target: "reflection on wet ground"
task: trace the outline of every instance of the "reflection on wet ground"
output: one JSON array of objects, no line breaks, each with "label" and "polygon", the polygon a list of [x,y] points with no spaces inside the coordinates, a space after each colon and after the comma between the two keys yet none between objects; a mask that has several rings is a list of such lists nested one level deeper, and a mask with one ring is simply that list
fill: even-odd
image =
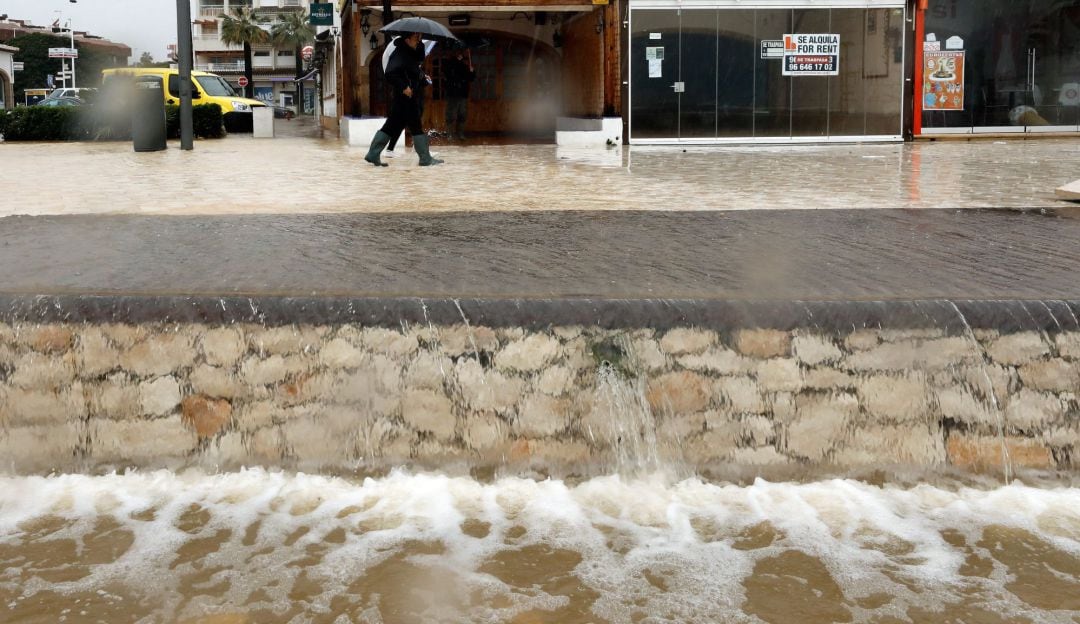
[{"label": "reflection on wet ground", "polygon": [[256,471],[214,476],[166,473],[2,479],[0,504],[0,620],[16,622],[170,622],[228,624],[264,622],[560,622],[767,622],[771,624],[831,622],[1071,623],[1080,619],[1080,491],[1074,488],[1001,487],[977,490],[956,484],[879,487],[843,480],[790,484],[759,482],[744,486],[688,480],[597,478],[575,484],[507,478],[485,484],[468,478],[398,474],[360,481]]},{"label": "reflection on wet ground", "polygon": [[410,151],[395,159],[387,170],[363,162],[364,148],[350,148],[339,141],[298,138],[263,140],[238,138],[197,142],[194,151],[133,152],[129,143],[0,144],[0,159],[4,164],[5,193],[20,199],[2,204],[0,214],[146,213],[188,214],[586,210],[699,210],[762,209],[1044,207],[1059,205],[1053,189],[1076,179],[1080,163],[1080,143],[1071,139],[769,147],[569,149],[548,145],[510,145],[436,146],[446,165],[421,168]]},{"label": "reflection on wet ground", "polygon": [[558,212],[469,214],[173,216],[76,216],[0,219],[0,292],[36,294],[230,294],[452,297],[596,297],[646,299],[795,299],[814,300],[899,299],[1079,299],[1080,221],[1069,211],[964,210],[960,211],[834,210],[818,211],[696,212]]}]

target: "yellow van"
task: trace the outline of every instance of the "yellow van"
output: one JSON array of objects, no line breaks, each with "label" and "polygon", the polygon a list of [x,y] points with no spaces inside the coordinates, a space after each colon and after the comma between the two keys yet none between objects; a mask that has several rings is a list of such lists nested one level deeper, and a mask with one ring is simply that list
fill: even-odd
[{"label": "yellow van", "polygon": [[[229,83],[216,74],[199,71],[192,71],[192,98],[195,105],[210,103],[218,104],[222,110],[226,130],[230,132],[250,132],[252,127],[252,110],[257,107],[265,107],[265,103],[259,100],[245,98],[237,94]],[[142,76],[159,76],[163,79],[165,104],[179,105],[179,70],[170,68],[114,68],[102,70],[103,85],[107,86],[111,78],[122,77],[133,79]]]}]

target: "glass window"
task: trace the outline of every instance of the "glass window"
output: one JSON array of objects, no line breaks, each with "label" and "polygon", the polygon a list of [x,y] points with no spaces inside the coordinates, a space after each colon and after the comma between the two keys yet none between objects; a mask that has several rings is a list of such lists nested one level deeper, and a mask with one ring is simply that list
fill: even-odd
[{"label": "glass window", "polygon": [[205,93],[212,96],[238,97],[230,85],[221,78],[217,76],[196,76],[194,79]]},{"label": "glass window", "polygon": [[638,10],[633,12],[631,22],[630,76],[633,93],[631,100],[631,136],[635,138],[656,138],[667,139],[680,137],[679,94],[675,93],[672,85],[679,79],[680,57],[680,16],[678,10]]},{"label": "glass window", "polygon": [[[782,58],[766,58],[762,60],[760,50],[755,57],[754,90],[754,137],[789,137],[791,133],[791,83],[793,79],[782,75]],[[792,12],[788,8],[775,10],[756,10],[755,15],[755,35],[759,48],[762,41],[782,41],[783,35],[792,32],[791,20]]]},{"label": "glass window", "polygon": [[[834,78],[826,76],[798,76],[791,79],[791,119],[792,137],[825,137],[828,133],[828,122],[830,95],[830,81]],[[797,9],[792,11],[793,27],[792,33],[807,34],[831,34],[831,11],[827,9]],[[842,49],[840,62],[842,66],[847,60]]]}]

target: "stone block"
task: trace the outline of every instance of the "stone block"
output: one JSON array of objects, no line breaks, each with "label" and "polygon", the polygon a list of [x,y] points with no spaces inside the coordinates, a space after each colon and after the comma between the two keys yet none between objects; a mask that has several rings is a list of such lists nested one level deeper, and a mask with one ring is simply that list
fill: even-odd
[{"label": "stone block", "polygon": [[729,423],[719,427],[708,430],[686,441],[683,451],[686,461],[692,464],[705,465],[729,459],[736,449],[741,433],[739,423]]},{"label": "stone block", "polygon": [[752,446],[758,447],[773,444],[776,438],[775,424],[770,420],[762,416],[752,416],[741,421],[740,440],[746,441]]},{"label": "stone block", "polygon": [[11,385],[21,388],[43,390],[56,390],[71,384],[75,378],[75,366],[74,357],[71,353],[63,354],[47,355],[31,352],[18,357],[13,365],[13,369],[8,380]]},{"label": "stone block", "polygon": [[845,359],[844,364],[849,369],[857,371],[900,371],[915,370],[934,371],[966,363],[981,362],[982,356],[975,344],[969,338],[955,337],[927,340],[910,340],[894,343],[884,343],[870,349],[854,353]]},{"label": "stone block", "polygon": [[673,414],[657,419],[657,438],[680,444],[685,440],[704,432],[706,428],[706,420],[711,411],[706,413],[684,414]]},{"label": "stone block", "polygon": [[319,352],[319,359],[322,365],[332,369],[351,368],[357,368],[363,364],[367,355],[365,351],[344,338],[335,338],[323,346]]},{"label": "stone block", "polygon": [[720,395],[733,412],[742,413],[761,414],[765,412],[765,405],[761,391],[756,381],[747,377],[729,377],[719,379],[714,382],[715,392]]},{"label": "stone block", "polygon": [[170,413],[180,404],[182,396],[179,383],[175,377],[166,376],[142,382],[138,386],[140,411],[142,415],[158,416]]},{"label": "stone block", "polygon": [[276,426],[257,430],[251,435],[250,452],[256,459],[269,465],[273,465],[280,461],[285,453],[286,445],[282,430]]},{"label": "stone block", "polygon": [[785,358],[791,354],[791,336],[789,332],[769,329],[743,329],[735,332],[733,341],[735,349],[741,354],[758,359]]},{"label": "stone block", "polygon": [[942,387],[949,387],[956,384],[958,379],[962,381],[984,398],[989,401],[992,396],[997,398],[999,404],[1003,405],[1006,400],[1019,383],[1018,377],[1014,368],[993,364],[984,364],[978,363],[962,369],[959,375],[952,371],[943,371],[944,379],[938,379],[936,383]]},{"label": "stone block", "polygon": [[431,391],[421,390],[415,390],[405,393],[401,404],[403,420],[415,430],[422,433],[427,432],[432,434],[441,441],[448,441],[453,437],[456,426],[456,422],[451,401],[445,396]]},{"label": "stone block", "polygon": [[239,328],[231,327],[211,329],[205,332],[200,340],[200,346],[206,363],[210,365],[229,368],[236,365],[247,350],[247,342],[243,333]]},{"label": "stone block", "polygon": [[95,378],[107,374],[120,367],[120,352],[108,339],[102,330],[92,327],[83,328],[78,337],[78,344],[75,351],[75,362],[77,373],[82,378]]},{"label": "stone block", "polygon": [[857,385],[859,379],[845,372],[831,368],[814,368],[804,372],[802,387],[806,388],[829,391],[830,390],[837,390],[854,389]]},{"label": "stone block", "polygon": [[2,411],[9,426],[17,426],[59,423],[84,419],[88,413],[82,383],[76,382],[70,387],[60,392],[36,390],[10,389],[3,395]]},{"label": "stone block", "polygon": [[649,405],[654,413],[662,414],[681,413],[690,413],[704,410],[709,404],[711,394],[710,383],[708,379],[700,375],[687,371],[680,371],[662,375],[649,381],[646,396]]},{"label": "stone block", "polygon": [[232,406],[227,400],[215,399],[205,396],[190,396],[184,398],[181,403],[183,422],[194,429],[200,439],[216,436],[228,423],[232,414]]},{"label": "stone block", "polygon": [[554,396],[560,396],[571,392],[574,388],[574,374],[570,369],[564,366],[553,366],[544,370],[540,375],[536,382],[536,389],[542,393]]},{"label": "stone block", "polygon": [[146,338],[150,332],[146,326],[140,325],[118,324],[102,324],[99,328],[109,339],[121,349],[126,350],[131,348],[136,344]]},{"label": "stone block", "polygon": [[666,353],[673,356],[702,353],[711,346],[718,343],[718,335],[714,331],[683,328],[677,328],[667,331],[660,341],[660,348]]},{"label": "stone block", "polygon": [[15,335],[17,343],[27,346],[40,353],[56,353],[68,351],[73,346],[75,334],[70,326],[58,324],[47,324],[43,325],[26,327]]},{"label": "stone block", "polygon": [[837,362],[843,357],[843,352],[839,349],[831,338],[822,335],[808,334],[799,334],[792,339],[792,349],[798,361],[809,366],[815,366],[821,364],[829,364]]},{"label": "stone block", "polygon": [[452,360],[444,355],[428,352],[421,352],[406,366],[405,383],[408,388],[442,390],[448,378],[453,375],[454,367]]},{"label": "stone block", "polygon": [[858,466],[877,467],[884,465],[904,465],[922,467],[932,467],[944,464],[946,460],[944,437],[938,426],[884,426],[874,425],[869,427],[856,430],[849,441],[834,455],[833,463],[843,466],[854,467]]},{"label": "stone block", "polygon": [[531,465],[564,469],[590,462],[593,458],[591,450],[585,443],[577,441],[537,440],[515,440],[511,447],[510,458],[511,462],[527,463]]},{"label": "stone block", "polygon": [[521,400],[525,384],[523,380],[506,376],[496,371],[485,372],[476,360],[462,359],[456,363],[455,372],[462,396],[470,408],[476,411],[505,411],[515,406]]},{"label": "stone block", "polygon": [[1021,366],[1018,370],[1019,377],[1024,387],[1034,390],[1041,390],[1055,392],[1080,392],[1080,364],[1059,359],[1052,359],[1033,362]]},{"label": "stone block", "polygon": [[848,422],[858,413],[858,401],[855,395],[847,393],[836,393],[832,394],[800,394],[795,398],[797,417],[788,427],[786,439],[787,450],[793,455],[814,461],[821,460],[843,439]]},{"label": "stone block", "polygon": [[189,376],[188,381],[195,393],[207,395],[213,397],[230,399],[245,398],[251,396],[252,388],[239,380],[235,374],[229,369],[206,365],[199,365],[194,368]]},{"label": "stone block", "polygon": [[139,417],[142,411],[138,387],[130,382],[124,374],[115,374],[110,376],[105,380],[89,386],[86,394],[89,401],[90,416],[97,418],[120,419],[134,419]]},{"label": "stone block", "polygon": [[1060,333],[1055,336],[1055,344],[1060,355],[1071,360],[1080,360],[1080,332],[1075,332]]},{"label": "stone block", "polygon": [[973,436],[951,433],[947,441],[947,452],[949,463],[955,466],[976,472],[984,472],[1001,470],[1005,467],[1006,455],[1003,449],[1007,449],[1009,464],[1014,468],[1050,469],[1054,468],[1054,458],[1049,448],[1034,439],[1014,437]]},{"label": "stone block", "polygon": [[569,401],[538,393],[529,396],[524,399],[513,422],[513,429],[516,434],[532,438],[538,438],[550,436],[565,430],[569,424],[570,408]]},{"label": "stone block", "polygon": [[881,340],[878,330],[861,329],[852,332],[845,338],[844,343],[849,351],[864,351],[872,349],[880,344]]},{"label": "stone block", "polygon": [[509,371],[532,372],[541,370],[560,356],[560,344],[558,340],[545,334],[532,334],[522,339],[509,343],[495,355],[494,364],[500,370]]},{"label": "stone block", "polygon": [[475,414],[468,418],[464,433],[464,441],[469,448],[479,451],[486,451],[496,447],[503,443],[506,435],[503,423],[497,417]]},{"label": "stone block", "polygon": [[946,418],[976,426],[996,425],[999,417],[995,415],[988,404],[974,396],[969,390],[959,385],[936,390],[937,401],[941,415]]},{"label": "stone block", "polygon": [[1061,399],[1053,395],[1022,389],[1016,394],[1010,397],[1005,407],[1005,424],[1011,429],[1017,429],[1029,432],[1036,432],[1060,421],[1065,413],[1065,406]]},{"label": "stone block", "polygon": [[265,359],[258,356],[252,356],[244,360],[240,368],[240,380],[251,386],[273,385],[281,382],[290,377],[311,371],[315,368],[314,361],[298,356],[289,356],[273,355]]},{"label": "stone block", "polygon": [[757,467],[780,466],[791,463],[791,459],[780,453],[773,446],[765,446],[757,448],[739,448],[732,452],[730,458],[730,462],[736,466],[753,466]]},{"label": "stone block", "polygon": [[796,413],[795,395],[791,393],[782,392],[773,394],[769,402],[771,413],[774,419],[784,423],[788,423],[795,419]]},{"label": "stone block", "polygon": [[630,350],[631,362],[636,369],[645,372],[654,372],[663,370],[668,367],[668,358],[661,349],[658,341],[650,337],[641,337],[630,340]]},{"label": "stone block", "polygon": [[130,464],[147,468],[161,467],[168,464],[168,460],[187,456],[195,448],[197,441],[196,433],[183,425],[179,414],[171,417],[152,420],[94,420],[90,422],[90,455],[94,460],[122,464]]},{"label": "stone block", "polygon": [[1050,345],[1044,341],[1040,334],[1033,332],[1020,332],[1002,336],[991,342],[986,348],[986,352],[994,362],[1007,365],[1021,365],[1046,356],[1050,354]]},{"label": "stone block", "polygon": [[253,456],[244,442],[242,433],[236,432],[228,432],[211,441],[206,447],[202,455],[200,463],[213,469],[233,469],[243,466],[250,465],[255,461]]},{"label": "stone block", "polygon": [[419,348],[419,342],[416,335],[408,335],[389,329],[374,327],[363,328],[362,335],[362,343],[365,348],[374,353],[396,358],[400,360],[415,353]]},{"label": "stone block", "polygon": [[676,360],[680,366],[686,369],[701,372],[706,372],[724,375],[728,375],[744,373],[752,369],[753,361],[748,359],[734,351],[721,346],[709,348],[704,352],[678,356]]},{"label": "stone block", "polygon": [[561,340],[567,341],[579,337],[583,332],[583,328],[580,326],[574,325],[576,326],[560,326],[552,328],[552,333]]},{"label": "stone block", "polygon": [[0,432],[0,470],[10,473],[20,474],[70,470],[78,448],[82,446],[86,430],[84,423],[76,421],[44,426],[14,427]]},{"label": "stone block", "polygon": [[882,341],[887,342],[916,341],[929,340],[943,337],[945,333],[941,328],[909,328],[905,329],[882,329],[877,331]]},{"label": "stone block", "polygon": [[803,387],[803,371],[797,362],[792,359],[773,359],[758,363],[755,370],[756,378],[761,388],[771,392],[796,392]]},{"label": "stone block", "polygon": [[902,422],[913,422],[928,421],[930,417],[930,389],[923,375],[915,373],[900,376],[876,375],[861,379],[858,383],[858,395],[872,419]]},{"label": "stone block", "polygon": [[562,348],[564,356],[561,364],[569,369],[577,375],[583,371],[596,372],[598,363],[593,355],[589,340],[583,336],[567,342]]},{"label": "stone block", "polygon": [[453,357],[480,352],[491,352],[496,350],[499,345],[498,337],[493,329],[484,326],[470,327],[464,324],[459,324],[440,329],[438,336],[440,350],[448,356]]},{"label": "stone block", "polygon": [[247,327],[245,332],[251,349],[261,355],[280,356],[305,353],[313,353],[318,350],[321,343],[321,337],[313,328],[295,326],[265,327],[254,325]]},{"label": "stone block", "polygon": [[124,352],[120,358],[120,364],[124,370],[144,377],[166,375],[191,366],[195,362],[196,353],[188,336],[175,333],[161,333],[150,335]]},{"label": "stone block", "polygon": [[281,435],[288,454],[307,465],[325,466],[330,465],[339,465],[349,460],[355,440],[349,437],[341,436],[313,418],[298,418],[281,425]]}]

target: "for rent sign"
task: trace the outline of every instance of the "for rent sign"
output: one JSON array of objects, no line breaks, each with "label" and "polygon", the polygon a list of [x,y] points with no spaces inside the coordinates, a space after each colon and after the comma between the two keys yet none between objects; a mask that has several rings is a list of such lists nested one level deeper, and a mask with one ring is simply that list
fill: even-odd
[{"label": "for rent sign", "polygon": [[782,74],[786,76],[834,76],[839,74],[840,52],[840,36],[836,34],[784,34],[784,53]]}]

